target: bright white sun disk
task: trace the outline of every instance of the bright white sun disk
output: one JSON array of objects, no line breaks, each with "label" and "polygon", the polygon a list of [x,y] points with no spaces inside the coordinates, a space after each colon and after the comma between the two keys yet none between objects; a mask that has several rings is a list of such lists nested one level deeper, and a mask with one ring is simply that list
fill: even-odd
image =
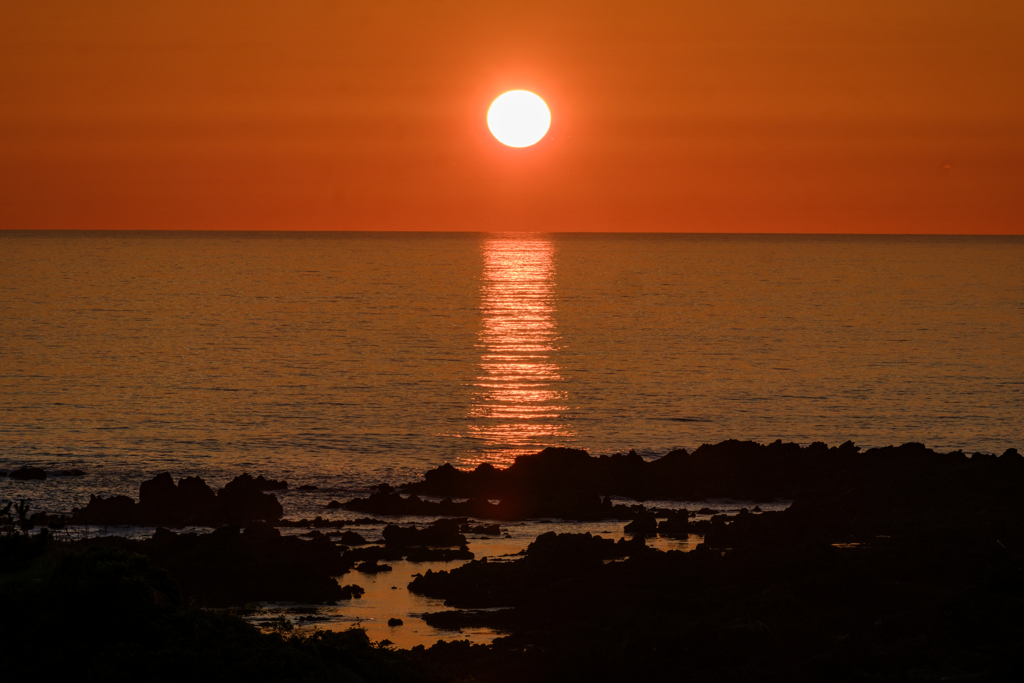
[{"label": "bright white sun disk", "polygon": [[526,147],[534,144],[544,137],[550,127],[551,117],[549,109],[543,100],[531,91],[515,90],[504,93],[493,102],[488,112],[487,119],[488,126],[494,136],[505,145],[515,147]]}]

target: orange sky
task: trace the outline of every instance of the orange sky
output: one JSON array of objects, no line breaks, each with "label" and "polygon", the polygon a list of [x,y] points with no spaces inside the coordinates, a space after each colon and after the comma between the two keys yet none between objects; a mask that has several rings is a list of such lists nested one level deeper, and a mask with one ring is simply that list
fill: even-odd
[{"label": "orange sky", "polygon": [[[0,228],[459,230],[762,232],[1024,233],[1024,2],[979,0],[571,2],[329,1],[0,0]],[[549,135],[533,148],[511,149],[495,141],[486,129],[485,112],[494,96],[515,87],[535,91],[547,101],[554,117]]]}]

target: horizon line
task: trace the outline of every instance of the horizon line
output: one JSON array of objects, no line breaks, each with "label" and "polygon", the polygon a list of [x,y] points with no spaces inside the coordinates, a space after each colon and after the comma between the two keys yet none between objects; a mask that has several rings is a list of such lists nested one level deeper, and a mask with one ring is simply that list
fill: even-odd
[{"label": "horizon line", "polygon": [[320,229],[300,230],[278,229],[243,229],[227,228],[215,229],[173,228],[0,228],[0,234],[12,234],[67,233],[71,234],[108,233],[121,234],[134,233],[183,234],[244,234],[299,235],[372,234],[454,234],[559,235],[639,235],[726,236],[863,237],[1024,237],[1024,231],[1017,233],[987,232],[970,233],[942,232],[929,233],[925,232],[796,232],[745,231],[739,232],[717,231],[710,232],[653,230],[655,231],[575,230],[517,231],[507,230],[427,230],[407,229],[371,230]]}]

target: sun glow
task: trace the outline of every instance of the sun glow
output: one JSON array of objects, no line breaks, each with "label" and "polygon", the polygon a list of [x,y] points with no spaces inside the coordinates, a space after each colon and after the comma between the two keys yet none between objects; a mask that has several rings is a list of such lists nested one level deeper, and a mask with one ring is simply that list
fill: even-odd
[{"label": "sun glow", "polygon": [[544,137],[550,127],[551,115],[546,103],[534,93],[522,90],[515,90],[504,93],[493,102],[487,114],[488,126],[495,138],[505,145],[513,147],[526,147],[534,144]]}]

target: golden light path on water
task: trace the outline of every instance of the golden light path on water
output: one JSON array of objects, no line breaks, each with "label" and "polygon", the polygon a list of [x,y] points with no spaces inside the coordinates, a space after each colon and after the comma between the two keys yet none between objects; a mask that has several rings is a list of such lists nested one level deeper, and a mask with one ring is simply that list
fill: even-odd
[{"label": "golden light path on water", "polygon": [[555,256],[553,243],[542,235],[508,235],[485,239],[482,246],[484,266],[481,290],[481,327],[478,338],[481,356],[469,418],[468,436],[481,442],[476,455],[462,458],[463,465],[474,465],[485,461],[501,467],[511,464],[514,458],[575,435],[570,425],[558,420],[569,411],[567,392],[560,386],[563,379],[554,357],[560,339],[556,325],[554,301]]}]

